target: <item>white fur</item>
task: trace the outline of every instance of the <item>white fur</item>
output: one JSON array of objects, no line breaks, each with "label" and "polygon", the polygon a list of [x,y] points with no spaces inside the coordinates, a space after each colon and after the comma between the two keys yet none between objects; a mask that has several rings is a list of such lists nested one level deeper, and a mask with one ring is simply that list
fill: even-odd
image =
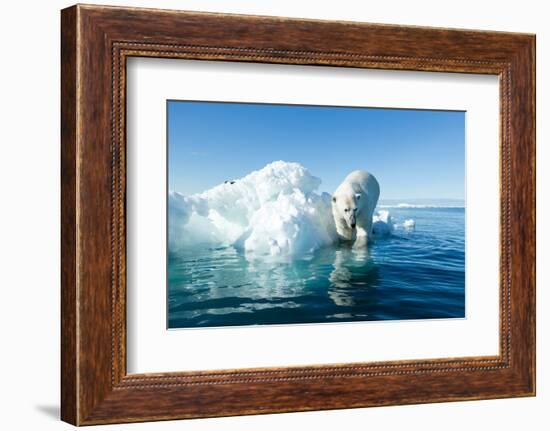
[{"label": "white fur", "polygon": [[373,175],[365,171],[356,170],[350,173],[344,180],[336,190],[333,195],[332,204],[332,211],[338,235],[341,240],[348,241],[354,241],[354,247],[366,247],[368,241],[372,233],[372,226],[373,214],[378,201],[380,191],[378,182]]}]

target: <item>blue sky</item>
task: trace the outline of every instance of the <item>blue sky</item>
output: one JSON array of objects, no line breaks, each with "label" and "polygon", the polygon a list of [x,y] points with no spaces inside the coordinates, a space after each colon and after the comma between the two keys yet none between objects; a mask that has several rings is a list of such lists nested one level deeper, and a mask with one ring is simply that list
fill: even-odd
[{"label": "blue sky", "polygon": [[298,162],[323,181],[319,190],[332,193],[348,173],[357,169],[368,170],[378,179],[381,189],[380,199],[463,199],[465,175],[465,113],[461,111],[439,111],[366,108],[320,107],[315,106],[168,101],[168,145],[169,155],[168,174],[169,188],[187,195],[203,191],[227,180],[241,177],[276,160]]}]

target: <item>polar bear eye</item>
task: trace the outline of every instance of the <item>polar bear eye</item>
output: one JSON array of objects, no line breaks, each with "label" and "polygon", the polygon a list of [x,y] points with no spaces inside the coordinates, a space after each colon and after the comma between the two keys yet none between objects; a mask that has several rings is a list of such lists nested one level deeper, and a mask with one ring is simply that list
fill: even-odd
[{"label": "polar bear eye", "polygon": [[343,211],[348,212],[349,212],[349,209],[347,208]]}]

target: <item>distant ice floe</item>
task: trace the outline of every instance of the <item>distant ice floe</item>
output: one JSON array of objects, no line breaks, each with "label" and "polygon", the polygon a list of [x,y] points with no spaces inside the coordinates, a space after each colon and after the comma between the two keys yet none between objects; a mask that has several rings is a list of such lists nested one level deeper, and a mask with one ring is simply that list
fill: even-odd
[{"label": "distant ice floe", "polygon": [[412,219],[408,219],[404,221],[402,225],[405,229],[409,229],[411,230],[415,229],[416,224],[415,220]]},{"label": "distant ice floe", "polygon": [[[310,174],[301,164],[281,161],[276,161],[239,179],[216,186],[202,193],[186,196],[171,190],[168,197],[169,225],[169,249],[174,251],[186,247],[199,244],[208,245],[231,245],[250,254],[281,256],[294,256],[307,254],[338,241],[331,209],[331,198],[329,194],[316,192],[322,180]],[[375,237],[391,234],[395,227],[388,211],[380,211],[373,217]]]},{"label": "distant ice floe", "polygon": [[374,214],[373,219],[373,234],[375,238],[386,236],[390,234],[394,231],[395,225],[389,211],[385,210],[380,210]]},{"label": "distant ice floe", "polygon": [[458,208],[464,208],[464,202],[458,199],[438,200],[433,200],[420,200],[420,202],[409,203],[407,202],[390,202],[386,201],[379,203],[378,208],[384,208],[415,209],[423,209]]}]

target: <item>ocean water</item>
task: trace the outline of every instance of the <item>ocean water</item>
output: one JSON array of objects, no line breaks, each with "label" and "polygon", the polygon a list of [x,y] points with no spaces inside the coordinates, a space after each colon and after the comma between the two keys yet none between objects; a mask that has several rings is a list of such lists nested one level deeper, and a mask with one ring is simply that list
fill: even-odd
[{"label": "ocean water", "polygon": [[[220,327],[225,326],[339,322],[445,318],[461,318],[465,316],[465,210],[458,207],[392,207],[388,209],[396,226],[392,233],[371,243],[367,251],[354,249],[348,245],[327,246],[299,259],[277,259],[267,256],[251,257],[232,247],[219,247],[195,246],[168,253],[168,328]],[[402,223],[412,218],[415,222],[414,228],[405,228]]]}]

